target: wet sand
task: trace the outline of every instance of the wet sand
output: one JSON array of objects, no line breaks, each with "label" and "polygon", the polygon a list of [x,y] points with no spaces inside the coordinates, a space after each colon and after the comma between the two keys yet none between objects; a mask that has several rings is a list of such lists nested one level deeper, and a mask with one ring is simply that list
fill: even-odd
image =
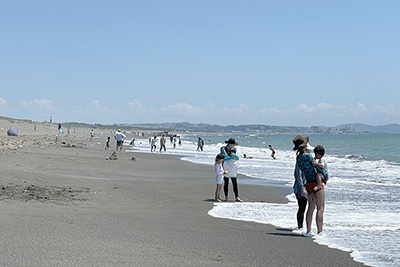
[{"label": "wet sand", "polygon": [[[296,235],[285,229],[278,229],[270,225],[214,218],[206,214],[213,206],[212,200],[215,188],[213,167],[188,163],[170,155],[118,152],[118,160],[104,160],[113,150],[104,151],[103,137],[92,141],[80,140],[84,146],[70,147],[64,145],[30,146],[14,149],[0,149],[1,170],[0,179],[0,235],[2,239],[0,250],[0,266],[363,266],[352,260],[348,253],[318,245],[309,239]],[[284,202],[287,189],[239,184],[240,196],[247,201]]]}]

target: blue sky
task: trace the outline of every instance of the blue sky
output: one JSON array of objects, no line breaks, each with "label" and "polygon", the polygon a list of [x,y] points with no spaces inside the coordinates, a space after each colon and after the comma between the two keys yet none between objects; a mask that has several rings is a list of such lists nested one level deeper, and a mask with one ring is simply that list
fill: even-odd
[{"label": "blue sky", "polygon": [[258,123],[262,124],[307,126],[316,125],[334,126],[343,123],[359,122],[376,125],[400,122],[400,36],[398,28],[400,24],[400,2],[394,1],[165,1],[1,1],[0,8],[1,42],[0,47],[0,115],[44,121],[52,115],[54,121],[76,121],[94,123],[179,122],[183,121],[228,124]]}]

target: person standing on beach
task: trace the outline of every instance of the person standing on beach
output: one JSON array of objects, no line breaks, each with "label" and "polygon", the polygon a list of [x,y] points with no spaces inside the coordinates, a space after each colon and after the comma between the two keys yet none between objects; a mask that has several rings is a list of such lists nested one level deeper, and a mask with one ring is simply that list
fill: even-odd
[{"label": "person standing on beach", "polygon": [[175,137],[173,140],[173,147],[176,148],[177,139]]},{"label": "person standing on beach", "polygon": [[[295,165],[294,175],[295,181],[293,187],[293,191],[296,197],[298,204],[298,209],[296,217],[297,219],[297,229],[293,229],[295,230],[299,230],[303,228],[304,219],[304,215],[306,208],[308,199],[307,196],[307,192],[305,187],[306,181],[305,176],[300,170],[296,163]],[[310,153],[314,148],[308,143],[307,142],[306,151],[308,153]]]},{"label": "person standing on beach", "polygon": [[155,137],[151,140],[151,152],[156,151],[156,146],[157,136],[153,136]]},{"label": "person standing on beach", "polygon": [[305,176],[306,180],[306,189],[308,193],[308,208],[306,216],[307,232],[305,235],[307,237],[312,237],[313,235],[311,232],[312,217],[316,206],[317,209],[316,220],[318,235],[323,231],[323,217],[325,201],[325,194],[323,185],[321,185],[321,188],[315,191],[314,188],[317,184],[316,179],[317,174],[315,170],[315,166],[322,168],[324,167],[315,161],[311,154],[307,153],[306,147],[309,141],[309,137],[303,137],[299,135],[293,139],[294,146],[293,150],[297,150],[296,165]]},{"label": "person standing on beach", "polygon": [[90,140],[92,140],[95,134],[94,135],[94,131],[95,130],[91,129],[90,134]]},{"label": "person standing on beach", "polygon": [[216,157],[215,162],[216,180],[216,181],[215,202],[222,202],[220,198],[220,192],[221,190],[224,177],[225,173],[226,174],[228,173],[223,169],[223,165],[222,164],[225,157],[221,154],[218,154]]},{"label": "person standing on beach", "polygon": [[242,202],[242,201],[239,197],[237,181],[237,177],[238,163],[239,158],[236,154],[235,146],[237,145],[237,144],[234,138],[230,138],[230,139],[224,142],[227,144],[225,147],[221,147],[220,151],[223,156],[224,156],[223,165],[224,169],[227,173],[224,177],[224,185],[225,201],[228,201],[228,195],[229,179],[231,179],[233,185],[233,189],[235,196],[235,200],[238,202]]},{"label": "person standing on beach", "polygon": [[179,141],[178,142],[179,146],[182,146],[182,140],[180,135],[179,137]]},{"label": "person standing on beach", "polygon": [[166,151],[166,142],[164,134],[163,134],[160,140],[160,151],[161,153],[163,148],[165,153]]},{"label": "person standing on beach", "polygon": [[121,152],[122,151],[124,138],[126,137],[122,132],[120,128],[115,134],[115,136],[114,136],[117,142],[117,146],[116,148],[117,152],[119,147]]},{"label": "person standing on beach", "polygon": [[272,145],[269,145],[269,149],[272,151],[271,156],[273,159],[276,159],[275,154],[276,153],[275,150]]}]

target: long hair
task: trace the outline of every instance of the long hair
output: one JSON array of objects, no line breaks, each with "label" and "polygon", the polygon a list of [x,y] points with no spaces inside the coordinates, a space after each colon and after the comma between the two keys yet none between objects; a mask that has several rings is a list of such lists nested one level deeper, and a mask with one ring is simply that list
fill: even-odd
[{"label": "long hair", "polygon": [[300,146],[297,151],[296,154],[296,155],[300,155],[301,154],[306,153],[306,146]]}]

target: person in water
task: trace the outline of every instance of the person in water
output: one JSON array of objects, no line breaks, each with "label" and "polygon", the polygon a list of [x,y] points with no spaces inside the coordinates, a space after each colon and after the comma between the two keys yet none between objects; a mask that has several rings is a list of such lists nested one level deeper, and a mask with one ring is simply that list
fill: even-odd
[{"label": "person in water", "polygon": [[276,159],[275,154],[276,153],[275,150],[272,145],[269,145],[269,149],[270,149],[272,153],[271,152],[271,157],[274,159]]}]

